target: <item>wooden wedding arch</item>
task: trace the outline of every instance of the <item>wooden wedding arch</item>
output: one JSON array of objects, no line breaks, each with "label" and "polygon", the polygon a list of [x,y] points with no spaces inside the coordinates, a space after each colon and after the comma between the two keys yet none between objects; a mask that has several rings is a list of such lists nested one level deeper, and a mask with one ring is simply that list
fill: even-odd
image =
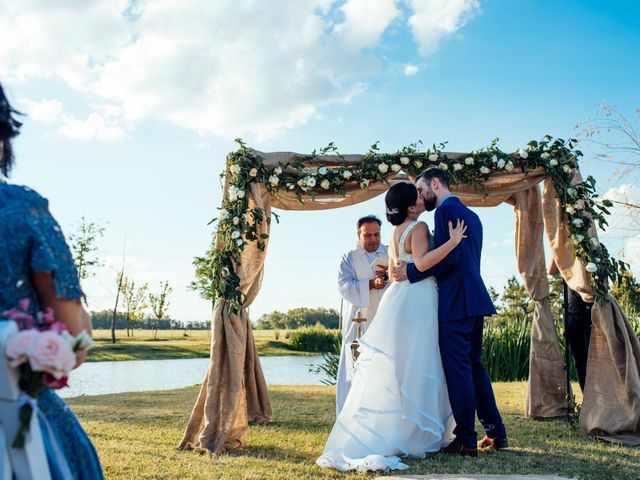
[{"label": "wooden wedding arch", "polygon": [[386,192],[390,182],[404,175],[410,178],[429,166],[439,166],[449,171],[453,190],[468,207],[490,207],[505,202],[513,205],[516,218],[516,253],[518,269],[535,304],[531,335],[530,368],[524,413],[527,418],[542,419],[567,416],[567,392],[564,365],[550,307],[543,240],[546,231],[553,257],[565,281],[587,301],[596,301],[592,310],[592,332],[586,384],[579,422],[585,435],[631,444],[640,444],[640,344],[617,302],[609,293],[609,284],[618,280],[626,265],[612,258],[597,236],[596,224],[604,228],[610,203],[597,197],[594,178],[583,180],[577,164],[581,154],[574,141],[544,137],[511,154],[501,151],[495,141],[483,150],[463,154],[444,152],[444,144],[421,150],[416,143],[393,154],[380,153],[375,145],[364,155],[339,155],[333,145],[308,155],[287,152],[265,153],[252,150],[239,141],[239,149],[229,154],[223,175],[223,201],[218,213],[216,234],[210,251],[196,262],[201,275],[211,279],[210,297],[214,302],[210,364],[179,447],[217,454],[246,445],[250,422],[268,422],[272,416],[270,400],[254,342],[247,310],[260,291],[271,223],[271,209],[314,210],[338,208],[363,202]]}]

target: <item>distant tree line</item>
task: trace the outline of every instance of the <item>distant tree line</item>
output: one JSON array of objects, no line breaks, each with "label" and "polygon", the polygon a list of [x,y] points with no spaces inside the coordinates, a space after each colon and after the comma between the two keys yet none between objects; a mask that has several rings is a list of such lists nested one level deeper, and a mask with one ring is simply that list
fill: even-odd
[{"label": "distant tree line", "polygon": [[[151,318],[127,319],[126,313],[117,312],[115,318],[115,328],[119,330],[123,330],[127,328],[127,322],[130,329],[159,330],[185,329],[190,330],[206,330],[210,328],[210,321],[205,321],[199,322],[195,321],[189,322],[183,322],[173,319],[161,319]],[[110,329],[112,325],[113,310],[91,311],[90,313],[93,329]]]},{"label": "distant tree line", "polygon": [[296,329],[304,327],[310,327],[318,325],[328,329],[335,329],[339,328],[339,314],[335,309],[299,307],[292,309],[285,313],[278,311],[274,311],[261,316],[255,325],[255,329]]}]

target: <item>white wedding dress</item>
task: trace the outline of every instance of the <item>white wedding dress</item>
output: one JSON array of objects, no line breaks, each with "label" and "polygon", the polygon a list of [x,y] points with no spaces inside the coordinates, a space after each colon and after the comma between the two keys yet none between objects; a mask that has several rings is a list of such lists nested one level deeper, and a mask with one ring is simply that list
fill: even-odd
[{"label": "white wedding dress", "polygon": [[[407,281],[393,282],[383,296],[376,315],[376,320],[361,338],[355,376],[344,405],[333,427],[322,454],[315,462],[321,467],[334,468],[342,471],[355,470],[362,471],[373,470],[408,469],[398,456],[424,457],[426,452],[435,452],[453,439],[454,423],[449,402],[438,342],[438,302],[436,280],[432,277],[413,284]],[[404,231],[399,241],[400,259],[406,262],[413,262],[412,256],[404,251],[404,240],[418,222],[413,222]]]}]

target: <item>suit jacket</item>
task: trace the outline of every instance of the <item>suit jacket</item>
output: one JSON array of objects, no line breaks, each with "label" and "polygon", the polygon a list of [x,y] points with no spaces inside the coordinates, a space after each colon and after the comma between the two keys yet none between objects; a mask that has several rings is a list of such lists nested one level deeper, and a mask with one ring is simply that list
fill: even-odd
[{"label": "suit jacket", "polygon": [[477,215],[463,204],[457,197],[453,196],[445,199],[435,211],[435,246],[439,247],[449,240],[449,233],[448,222],[452,220],[454,227],[458,219],[464,220],[467,227],[466,238],[438,264],[424,272],[420,272],[414,264],[408,264],[407,269],[407,276],[410,282],[414,283],[430,276],[437,276],[439,296],[439,322],[452,321],[468,317],[491,315],[497,313],[480,274],[480,269],[483,233],[482,225]]}]

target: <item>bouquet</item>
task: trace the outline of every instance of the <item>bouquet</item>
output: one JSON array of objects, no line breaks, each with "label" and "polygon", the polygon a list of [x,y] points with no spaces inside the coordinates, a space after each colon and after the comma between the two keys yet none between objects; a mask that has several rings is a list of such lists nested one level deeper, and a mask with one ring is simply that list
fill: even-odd
[{"label": "bouquet", "polygon": [[5,347],[5,354],[11,366],[18,369],[19,376],[18,385],[21,391],[30,397],[30,401],[22,402],[19,408],[20,427],[12,443],[13,448],[23,448],[29,427],[35,402],[44,388],[60,389],[67,386],[68,375],[75,365],[77,351],[90,348],[94,342],[85,330],[76,336],[71,335],[63,323],[55,320],[52,308],[48,308],[34,317],[28,313],[29,299],[24,299],[19,302],[19,307],[4,312],[5,317],[15,321],[20,332],[9,338]]}]

